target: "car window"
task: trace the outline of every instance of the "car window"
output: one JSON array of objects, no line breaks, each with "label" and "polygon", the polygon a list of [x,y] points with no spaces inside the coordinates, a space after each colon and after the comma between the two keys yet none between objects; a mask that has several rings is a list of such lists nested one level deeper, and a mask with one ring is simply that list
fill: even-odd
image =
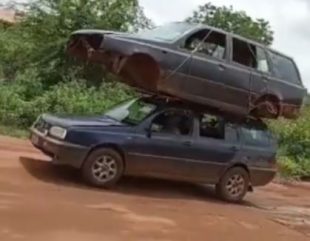
[{"label": "car window", "polygon": [[226,35],[215,31],[207,30],[203,30],[194,34],[187,39],[185,44],[185,48],[191,51],[196,51],[196,53],[198,53],[210,56],[217,58],[223,59],[225,58],[226,46]]},{"label": "car window", "polygon": [[206,138],[225,139],[225,125],[223,120],[215,116],[214,116],[207,114],[202,114],[200,117],[200,136]]},{"label": "car window", "polygon": [[253,68],[259,71],[266,73],[270,72],[270,69],[267,55],[264,49],[258,46],[256,46],[245,41],[240,40],[236,38],[233,38],[233,61],[242,65]]},{"label": "car window", "polygon": [[264,49],[260,47],[256,47],[255,51],[256,57],[256,66],[255,66],[257,70],[265,73],[269,73],[270,71],[268,63],[268,60],[267,55]]},{"label": "car window", "polygon": [[106,113],[105,116],[109,117],[120,122],[132,125],[137,125],[153,112],[156,108],[156,105],[142,100],[143,99],[136,99],[129,101],[122,104],[121,105],[114,108]]},{"label": "car window", "polygon": [[250,67],[255,68],[256,64],[256,59],[255,55],[253,51],[255,47],[246,42],[238,39],[237,38],[233,38],[233,62],[239,63],[239,64]]},{"label": "car window", "polygon": [[271,142],[271,135],[268,131],[259,129],[246,127],[242,127],[241,129],[243,137],[245,143],[249,145],[263,145],[268,146]]},{"label": "car window", "polygon": [[175,110],[177,111],[171,110],[160,114],[156,117],[154,119],[151,126],[151,131],[154,133],[158,133],[170,135],[189,135],[192,133],[193,125],[193,118],[190,112]]},{"label": "car window", "polygon": [[283,56],[270,52],[270,56],[273,68],[273,71],[275,75],[277,78],[289,81],[296,83],[300,83],[300,79],[298,71],[296,67],[296,66],[292,60]]},{"label": "car window", "polygon": [[174,41],[182,37],[185,33],[193,28],[191,24],[183,22],[178,22],[180,23],[171,23],[148,30],[144,30],[136,34],[133,34],[134,37],[149,39],[161,41],[165,42],[169,42]]}]

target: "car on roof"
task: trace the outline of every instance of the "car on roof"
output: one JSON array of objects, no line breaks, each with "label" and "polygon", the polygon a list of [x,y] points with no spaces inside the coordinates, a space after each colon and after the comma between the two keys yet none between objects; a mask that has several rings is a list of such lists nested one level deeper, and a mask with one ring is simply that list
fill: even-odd
[{"label": "car on roof", "polygon": [[44,114],[34,123],[31,129],[31,141],[33,145],[52,158],[54,164],[71,166],[80,170],[87,183],[99,187],[109,187],[113,185],[124,175],[135,176],[142,176],[205,184],[212,184],[216,186],[216,190],[220,197],[227,201],[236,202],[241,201],[248,191],[257,186],[265,185],[272,181],[276,173],[276,158],[277,142],[262,121],[249,119],[240,123],[235,120],[229,120],[199,109],[195,109],[179,101],[166,100],[158,97],[142,97],[122,103],[99,117],[85,117],[81,118],[53,116]]},{"label": "car on roof", "polygon": [[208,26],[180,22],[182,23],[172,23],[153,29],[134,34],[97,30],[80,30],[73,33],[68,44],[67,50],[71,56],[102,65],[109,71],[121,77],[120,80],[141,90],[177,97],[181,99],[215,108],[223,112],[241,116],[252,116],[264,118],[277,118],[281,116],[293,119],[298,117],[306,94],[306,90],[302,83],[299,71],[293,59],[254,41]]}]

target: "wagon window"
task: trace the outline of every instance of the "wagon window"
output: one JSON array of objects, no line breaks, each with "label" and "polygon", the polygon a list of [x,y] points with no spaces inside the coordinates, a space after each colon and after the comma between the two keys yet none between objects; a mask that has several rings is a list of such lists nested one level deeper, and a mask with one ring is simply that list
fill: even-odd
[{"label": "wagon window", "polygon": [[245,128],[245,127],[241,129],[245,143],[251,145],[264,145],[266,146],[270,144],[270,134],[268,131],[264,130],[257,129],[253,128]]},{"label": "wagon window", "polygon": [[194,34],[188,38],[185,44],[185,48],[191,51],[196,51],[196,53],[204,54],[210,56],[221,59],[224,59],[226,50],[226,35],[215,31],[207,30],[203,30]]},{"label": "wagon window", "polygon": [[255,50],[256,58],[256,69],[259,71],[267,73],[270,72],[269,68],[268,61],[266,53],[264,49],[259,47],[256,47],[256,52]]},{"label": "wagon window", "polygon": [[233,41],[233,61],[242,65],[250,67],[262,72],[266,73],[270,72],[270,70],[267,55],[265,51],[262,47],[256,46],[254,45],[238,39],[234,38]]},{"label": "wagon window", "polygon": [[154,133],[158,133],[168,135],[178,135],[187,136],[192,134],[193,124],[193,118],[190,112],[186,111],[174,110],[170,110],[168,111],[164,111],[166,112],[160,114],[156,117],[154,119],[151,126],[151,131]]},{"label": "wagon window", "polygon": [[300,83],[300,79],[298,71],[296,67],[296,66],[292,60],[283,56],[270,52],[270,55],[274,73],[277,78],[289,81],[296,83]]},{"label": "wagon window", "polygon": [[224,121],[219,118],[218,117],[207,114],[203,114],[200,118],[200,136],[202,137],[218,139],[225,139],[225,128]]},{"label": "wagon window", "polygon": [[242,65],[254,68],[256,67],[255,47],[255,46],[252,45],[244,41],[238,40],[240,39],[233,38],[233,61]]}]

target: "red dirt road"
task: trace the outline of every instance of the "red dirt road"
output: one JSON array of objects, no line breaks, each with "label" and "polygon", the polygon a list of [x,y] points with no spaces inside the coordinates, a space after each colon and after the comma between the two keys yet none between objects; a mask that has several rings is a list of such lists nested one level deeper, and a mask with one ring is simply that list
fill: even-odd
[{"label": "red dirt road", "polygon": [[150,241],[158,240],[163,241],[225,240],[252,241],[295,241],[310,240],[310,186],[289,187],[276,184],[272,184],[267,187],[255,190],[253,194],[248,195],[244,204],[240,205],[232,205],[218,201],[214,196],[212,189],[189,184],[143,179],[126,178],[118,185],[114,191],[107,191],[89,188],[84,185],[76,171],[65,168],[57,168],[50,165],[47,158],[34,150],[27,141],[19,140],[0,136],[0,241],[18,240],[33,241],[117,241],[121,240]]}]

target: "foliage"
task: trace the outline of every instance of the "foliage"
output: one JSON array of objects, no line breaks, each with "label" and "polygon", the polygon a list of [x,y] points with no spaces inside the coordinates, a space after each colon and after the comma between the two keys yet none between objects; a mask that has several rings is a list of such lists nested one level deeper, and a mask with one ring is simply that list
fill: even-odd
[{"label": "foliage", "polygon": [[255,40],[266,45],[271,45],[273,41],[273,32],[270,27],[269,22],[262,19],[258,19],[254,20],[243,11],[235,11],[232,6],[228,7],[224,6],[218,7],[210,3],[206,3],[206,4],[199,6],[197,10],[193,12],[192,16],[187,19],[188,22],[199,23],[203,23],[215,27],[226,30],[226,31],[241,35],[241,36]]},{"label": "foliage", "polygon": [[122,86],[110,83],[114,79],[97,66],[90,66],[83,63],[77,63],[67,56],[65,52],[66,43],[71,32],[83,28],[91,28],[108,29],[120,31],[136,31],[137,29],[149,27],[152,23],[145,16],[137,0],[107,0],[103,1],[89,0],[34,0],[29,3],[11,6],[26,13],[19,23],[12,26],[0,26],[0,79],[1,83],[0,94],[0,124],[25,128],[29,126],[38,115],[44,112],[81,114],[100,114],[109,106],[129,96],[130,92]]},{"label": "foliage", "polygon": [[293,121],[284,120],[280,120],[276,122],[272,122],[270,125],[274,132],[277,136],[279,140],[279,144],[281,149],[281,154],[279,158],[280,169],[284,171],[284,172],[293,176],[303,177],[304,176],[310,176],[310,105],[304,109],[301,117],[297,120]]},{"label": "foliage", "polygon": [[25,139],[29,136],[29,134],[28,130],[24,129],[21,129],[15,126],[10,126],[6,125],[4,126],[0,125],[0,135],[10,136],[13,137]]},{"label": "foliage", "polygon": [[129,89],[117,83],[103,83],[99,88],[95,87],[88,87],[85,80],[73,81],[66,83],[62,83],[52,87],[48,90],[44,91],[39,91],[42,87],[40,83],[21,79],[15,83],[2,86],[0,90],[0,122],[2,125],[17,126],[15,127],[25,128],[29,127],[40,114],[45,112],[59,114],[90,115],[102,115],[107,108],[133,96],[133,92]]},{"label": "foliage", "polygon": [[[1,55],[2,78],[9,80],[14,79],[17,73],[26,69],[36,68],[39,79],[46,87],[64,81],[69,81],[74,79],[85,78],[91,82],[95,76],[88,77],[86,73],[92,71],[93,67],[80,63],[75,62],[65,54],[65,47],[69,36],[74,30],[85,28],[93,28],[114,30],[121,31],[134,31],[141,28],[149,27],[152,23],[145,17],[143,12],[139,5],[137,0],[107,0],[103,1],[91,0],[60,0],[56,1],[50,0],[35,0],[26,5],[22,5],[26,12],[25,16],[20,23],[7,29],[0,29],[0,51],[5,54],[3,58]],[[97,68],[98,78],[103,78],[106,74]]]}]

